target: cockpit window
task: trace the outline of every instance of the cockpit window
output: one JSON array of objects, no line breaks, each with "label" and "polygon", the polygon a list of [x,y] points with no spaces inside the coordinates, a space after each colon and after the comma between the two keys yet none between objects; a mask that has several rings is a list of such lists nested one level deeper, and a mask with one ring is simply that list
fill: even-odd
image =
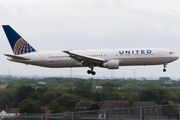
[{"label": "cockpit window", "polygon": [[173,52],[169,52],[169,54],[176,54]]}]

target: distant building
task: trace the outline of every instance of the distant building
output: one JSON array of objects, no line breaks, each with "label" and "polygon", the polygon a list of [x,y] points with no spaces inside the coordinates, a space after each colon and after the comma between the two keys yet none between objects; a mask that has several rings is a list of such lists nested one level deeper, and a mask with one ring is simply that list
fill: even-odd
[{"label": "distant building", "polygon": [[138,107],[149,106],[153,106],[158,105],[153,101],[133,101],[132,105],[130,106],[133,107]]},{"label": "distant building", "polygon": [[45,82],[38,82],[38,84],[42,84],[43,85],[48,83]]},{"label": "distant building", "polygon": [[82,100],[76,104],[74,108],[75,108],[80,111],[88,111],[86,112],[79,113],[79,116],[80,114],[83,118],[83,116],[86,117],[87,117],[87,113],[88,112],[88,116],[89,115],[94,116],[98,116],[98,112],[100,111],[96,111],[100,109],[101,103],[97,102],[93,102],[92,100]]},{"label": "distant building", "polygon": [[95,86],[95,88],[99,88],[102,89],[102,86]]},{"label": "distant building", "polygon": [[168,82],[168,80],[165,80],[164,84],[173,84],[173,81],[172,83],[170,78]]},{"label": "distant building", "polygon": [[[95,86],[96,89],[102,89],[102,86]],[[121,89],[121,87],[118,87],[118,89]],[[115,87],[114,86],[114,88],[115,88]]]},{"label": "distant building", "polygon": [[91,101],[93,100],[82,100],[76,104],[75,107],[77,110],[82,111],[95,110],[99,110],[100,108],[98,103],[96,102]]},{"label": "distant building", "polygon": [[4,111],[0,111],[0,118],[8,117],[9,115],[3,110]]},{"label": "distant building", "polygon": [[53,111],[51,110],[47,110],[47,103],[45,106],[41,106],[41,108],[45,110],[45,114],[49,114]]},{"label": "distant building", "polygon": [[[143,107],[144,115],[145,118],[148,118],[150,116],[151,117],[155,116],[158,117],[159,115],[159,117],[163,115],[162,110],[161,112],[161,107],[157,106],[157,104],[153,101],[133,101],[132,105],[130,106],[133,107]],[[139,108],[135,108],[134,110],[133,108],[133,111],[135,115],[139,115],[140,111],[140,109]]]},{"label": "distant building", "polygon": [[4,109],[0,110],[0,114],[3,110],[4,111],[10,116],[15,116],[20,114],[20,108],[11,108],[7,109]]},{"label": "distant building", "polygon": [[125,108],[130,107],[130,103],[126,100],[121,101],[123,100],[108,100],[104,101],[104,103],[102,105],[101,110],[104,109],[112,109]]},{"label": "distant building", "polygon": [[[120,117],[124,118],[123,117],[127,118],[125,117],[133,115],[131,113],[130,103],[126,100],[106,100],[102,105],[101,109],[99,110],[101,110],[98,114],[98,115],[102,115],[104,114],[104,110],[107,109],[111,109],[109,110],[108,111],[108,115],[109,115],[115,119]],[[123,108],[125,109],[122,109]]]},{"label": "distant building", "polygon": [[173,101],[168,101],[166,104],[171,106],[163,106],[161,109],[163,113],[164,116],[168,116],[171,115],[169,116],[173,115],[171,116],[179,114],[179,105],[175,104]]}]

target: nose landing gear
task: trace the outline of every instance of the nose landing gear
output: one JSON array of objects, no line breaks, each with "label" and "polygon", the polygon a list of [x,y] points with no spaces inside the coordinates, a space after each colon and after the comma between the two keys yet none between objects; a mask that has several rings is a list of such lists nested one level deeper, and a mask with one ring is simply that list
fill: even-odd
[{"label": "nose landing gear", "polygon": [[167,64],[163,64],[164,67],[163,72],[167,72],[166,71]]}]

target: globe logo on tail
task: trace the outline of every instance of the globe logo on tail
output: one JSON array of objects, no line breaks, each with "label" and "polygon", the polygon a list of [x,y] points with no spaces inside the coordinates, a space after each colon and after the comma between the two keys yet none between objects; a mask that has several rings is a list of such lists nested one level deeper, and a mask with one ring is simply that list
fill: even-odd
[{"label": "globe logo on tail", "polygon": [[13,51],[15,55],[18,55],[27,53],[36,52],[36,50],[28,43],[22,38],[20,38],[16,43],[14,46],[14,51]]}]

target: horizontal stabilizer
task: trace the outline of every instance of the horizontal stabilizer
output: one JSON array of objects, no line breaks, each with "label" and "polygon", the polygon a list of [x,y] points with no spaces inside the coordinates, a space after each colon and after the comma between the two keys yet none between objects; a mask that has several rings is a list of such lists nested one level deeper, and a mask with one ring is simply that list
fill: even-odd
[{"label": "horizontal stabilizer", "polygon": [[9,57],[13,59],[11,60],[30,60],[30,58],[27,58],[15,55],[5,54],[4,55]]}]

